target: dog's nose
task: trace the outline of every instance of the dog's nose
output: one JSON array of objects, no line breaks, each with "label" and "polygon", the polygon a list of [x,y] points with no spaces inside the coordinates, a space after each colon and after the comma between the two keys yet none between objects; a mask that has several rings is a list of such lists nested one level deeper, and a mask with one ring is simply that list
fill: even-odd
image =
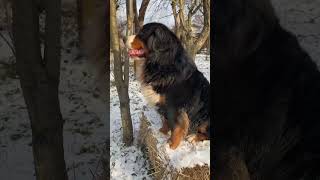
[{"label": "dog's nose", "polygon": [[131,44],[135,38],[135,35],[131,35],[132,36],[128,36],[126,43],[126,46],[129,48],[131,48]]}]

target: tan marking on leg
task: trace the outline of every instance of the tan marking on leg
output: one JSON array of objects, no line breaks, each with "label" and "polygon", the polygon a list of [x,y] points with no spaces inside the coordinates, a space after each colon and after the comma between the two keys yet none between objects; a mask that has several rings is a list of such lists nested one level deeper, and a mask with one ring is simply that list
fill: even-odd
[{"label": "tan marking on leg", "polygon": [[186,138],[188,142],[193,143],[195,138],[196,138],[197,134],[191,134],[186,137]]},{"label": "tan marking on leg", "polygon": [[207,135],[205,134],[199,133],[195,133],[197,134],[192,134],[187,137],[187,141],[193,144],[195,144],[197,142],[207,140],[209,139]]},{"label": "tan marking on leg", "polygon": [[184,133],[182,128],[178,126],[173,130],[173,131],[171,135],[169,146],[172,149],[176,149],[179,145],[181,141],[183,138]]},{"label": "tan marking on leg", "polygon": [[207,121],[199,125],[197,129],[199,131],[195,134],[192,134],[187,137],[187,141],[189,141],[191,143],[195,143],[200,141],[207,140],[209,139],[207,134],[207,130],[209,126],[209,122]]},{"label": "tan marking on leg", "polygon": [[171,149],[176,149],[179,145],[181,141],[185,138],[188,133],[190,121],[186,112],[183,111],[179,113],[177,121],[178,123],[174,129],[171,135],[170,141],[169,145]]}]

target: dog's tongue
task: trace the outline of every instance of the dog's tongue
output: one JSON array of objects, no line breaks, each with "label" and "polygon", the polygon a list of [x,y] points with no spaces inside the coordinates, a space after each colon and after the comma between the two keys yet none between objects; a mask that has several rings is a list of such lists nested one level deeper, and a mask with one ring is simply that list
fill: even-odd
[{"label": "dog's tongue", "polygon": [[132,56],[130,57],[134,56],[138,56],[139,57],[144,55],[144,53],[143,49],[138,49],[140,50],[134,49],[130,49],[128,52],[129,56]]}]

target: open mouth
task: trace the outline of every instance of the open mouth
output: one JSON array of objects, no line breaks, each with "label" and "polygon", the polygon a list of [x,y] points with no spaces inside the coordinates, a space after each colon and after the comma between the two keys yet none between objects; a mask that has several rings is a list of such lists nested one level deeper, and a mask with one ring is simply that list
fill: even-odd
[{"label": "open mouth", "polygon": [[145,53],[143,49],[129,49],[128,51],[128,55],[131,57],[144,57],[145,55]]}]

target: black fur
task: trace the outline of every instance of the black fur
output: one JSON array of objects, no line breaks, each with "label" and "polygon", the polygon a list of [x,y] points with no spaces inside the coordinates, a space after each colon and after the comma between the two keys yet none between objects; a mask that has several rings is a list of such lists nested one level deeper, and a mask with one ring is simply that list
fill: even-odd
[{"label": "black fur", "polygon": [[196,127],[200,124],[206,121],[210,121],[209,109],[210,111],[209,102],[209,88],[210,84],[200,71],[199,72],[192,59],[190,59],[178,38],[164,25],[157,23],[150,23],[145,25],[137,35],[138,38],[144,42],[148,50],[148,55],[145,60],[143,76],[144,83],[151,85],[156,92],[165,96],[166,98],[166,105],[159,105],[159,112],[168,119],[171,130],[176,123],[174,118],[176,114],[182,110],[186,111],[191,122],[191,131],[195,131]]},{"label": "black fur", "polygon": [[234,180],[227,175],[237,171],[234,165],[229,160],[237,156],[244,161],[247,167],[251,180],[287,180],[314,179],[319,178],[320,145],[320,74],[316,65],[305,51],[300,46],[295,36],[281,27],[269,1],[265,0],[256,1],[252,0],[231,0],[227,1],[219,0],[214,3],[215,7],[213,11],[216,18],[213,44],[215,53],[214,74],[214,124],[213,128],[214,136],[214,177],[219,180]]}]

